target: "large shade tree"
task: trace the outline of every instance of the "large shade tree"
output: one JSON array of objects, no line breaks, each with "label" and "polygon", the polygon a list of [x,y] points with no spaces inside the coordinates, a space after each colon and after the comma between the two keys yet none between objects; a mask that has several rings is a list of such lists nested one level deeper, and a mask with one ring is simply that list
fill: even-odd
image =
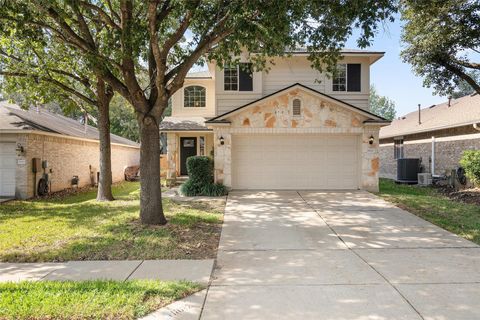
[{"label": "large shade tree", "polygon": [[[143,223],[152,224],[166,224],[161,201],[159,155],[159,122],[171,96],[183,86],[185,77],[192,66],[200,61],[215,60],[222,66],[226,63],[235,63],[242,51],[253,53],[248,56],[256,69],[263,69],[270,56],[286,54],[284,49],[306,44],[313,66],[323,70],[332,71],[341,49],[354,28],[362,29],[357,43],[362,47],[368,45],[379,21],[390,18],[395,8],[395,0],[346,0],[342,1],[280,0],[275,1],[257,0],[219,0],[215,1],[197,0],[68,0],[9,0],[0,10],[0,28],[10,28],[35,29],[51,35],[51,41],[61,42],[67,45],[97,74],[130,103],[135,110],[139,126],[141,145],[141,203],[140,216]],[[144,85],[140,82],[139,73],[147,71],[149,81]]]},{"label": "large shade tree", "polygon": [[411,64],[415,73],[424,77],[424,84],[435,89],[438,94],[450,95],[462,82],[467,83],[475,92],[480,93],[480,82],[472,75],[472,71],[480,70],[480,2],[476,0],[428,0],[424,1],[412,0],[404,0],[402,4],[402,18],[405,22],[402,39],[406,45],[401,54],[404,60]]},{"label": "large shade tree", "polygon": [[5,28],[0,34],[0,75],[4,77],[0,84],[0,88],[4,93],[21,96],[24,107],[28,108],[33,104],[57,102],[66,113],[77,109],[86,114],[94,112],[98,118],[99,140],[100,155],[99,164],[100,177],[98,182],[97,201],[108,201],[113,200],[111,187],[112,181],[109,106],[114,93],[110,85],[81,61],[70,47],[61,42],[50,41],[51,35],[36,29],[14,29]]}]

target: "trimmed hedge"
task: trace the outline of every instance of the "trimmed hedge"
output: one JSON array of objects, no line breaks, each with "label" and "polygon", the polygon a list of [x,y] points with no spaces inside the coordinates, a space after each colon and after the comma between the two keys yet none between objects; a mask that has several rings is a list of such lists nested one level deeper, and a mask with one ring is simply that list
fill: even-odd
[{"label": "trimmed hedge", "polygon": [[214,184],[213,169],[214,171],[213,161],[210,157],[204,156],[193,156],[188,158],[186,163],[189,179],[181,186],[180,191],[187,196],[222,196],[227,194],[227,188],[222,184]]},{"label": "trimmed hedge", "polygon": [[474,185],[479,186],[480,184],[480,151],[476,150],[468,150],[463,152],[462,157],[460,160],[460,165],[464,168],[466,177],[471,180]]}]

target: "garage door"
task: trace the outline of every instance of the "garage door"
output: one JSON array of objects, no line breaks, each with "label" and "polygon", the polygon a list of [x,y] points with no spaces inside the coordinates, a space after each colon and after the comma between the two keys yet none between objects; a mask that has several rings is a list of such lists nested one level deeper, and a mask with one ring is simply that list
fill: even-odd
[{"label": "garage door", "polygon": [[327,135],[322,135],[232,135],[232,188],[237,189],[358,189],[359,151],[359,137],[351,135]]},{"label": "garage door", "polygon": [[16,159],[16,153],[15,149],[16,147],[14,143],[4,143],[0,142],[0,197],[13,197],[15,194],[15,181]]}]

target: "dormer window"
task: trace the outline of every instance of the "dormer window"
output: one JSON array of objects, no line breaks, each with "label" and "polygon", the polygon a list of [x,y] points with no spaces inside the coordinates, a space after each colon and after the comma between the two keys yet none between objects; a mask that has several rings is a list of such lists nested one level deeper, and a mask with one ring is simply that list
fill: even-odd
[{"label": "dormer window", "polygon": [[200,86],[189,86],[184,88],[184,107],[206,107],[206,90],[204,87]]},{"label": "dormer window", "polygon": [[299,99],[293,99],[292,104],[292,112],[293,116],[301,116],[301,100]]},{"label": "dormer window", "polygon": [[253,82],[252,63],[241,63],[234,66],[229,65],[225,66],[224,71],[224,91],[253,91]]},{"label": "dormer window", "polygon": [[361,64],[338,64],[333,79],[333,86],[331,90],[341,92],[361,92]]}]

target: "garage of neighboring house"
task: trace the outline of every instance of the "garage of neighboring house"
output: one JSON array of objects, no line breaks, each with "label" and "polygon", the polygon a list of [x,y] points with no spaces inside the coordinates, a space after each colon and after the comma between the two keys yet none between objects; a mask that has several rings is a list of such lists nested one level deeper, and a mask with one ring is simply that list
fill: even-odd
[{"label": "garage of neighboring house", "polygon": [[378,145],[379,128],[389,122],[358,107],[343,102],[299,84],[290,87],[205,122],[214,131],[215,180],[235,189],[362,189],[374,191],[378,190],[378,172],[379,168]]},{"label": "garage of neighboring house", "polygon": [[[65,189],[98,184],[99,158],[98,129],[84,125],[72,119],[49,112],[41,108],[36,109],[24,110],[15,105],[0,101],[0,198],[13,198],[26,199],[41,194],[42,179],[47,182],[48,192],[53,192]],[[127,166],[139,165],[139,143],[111,134],[112,156],[112,177],[114,182],[124,180],[124,171]]]},{"label": "garage of neighboring house", "polygon": [[0,142],[0,198],[9,198],[15,196],[15,180],[16,158],[16,147],[15,143],[11,142]]}]

